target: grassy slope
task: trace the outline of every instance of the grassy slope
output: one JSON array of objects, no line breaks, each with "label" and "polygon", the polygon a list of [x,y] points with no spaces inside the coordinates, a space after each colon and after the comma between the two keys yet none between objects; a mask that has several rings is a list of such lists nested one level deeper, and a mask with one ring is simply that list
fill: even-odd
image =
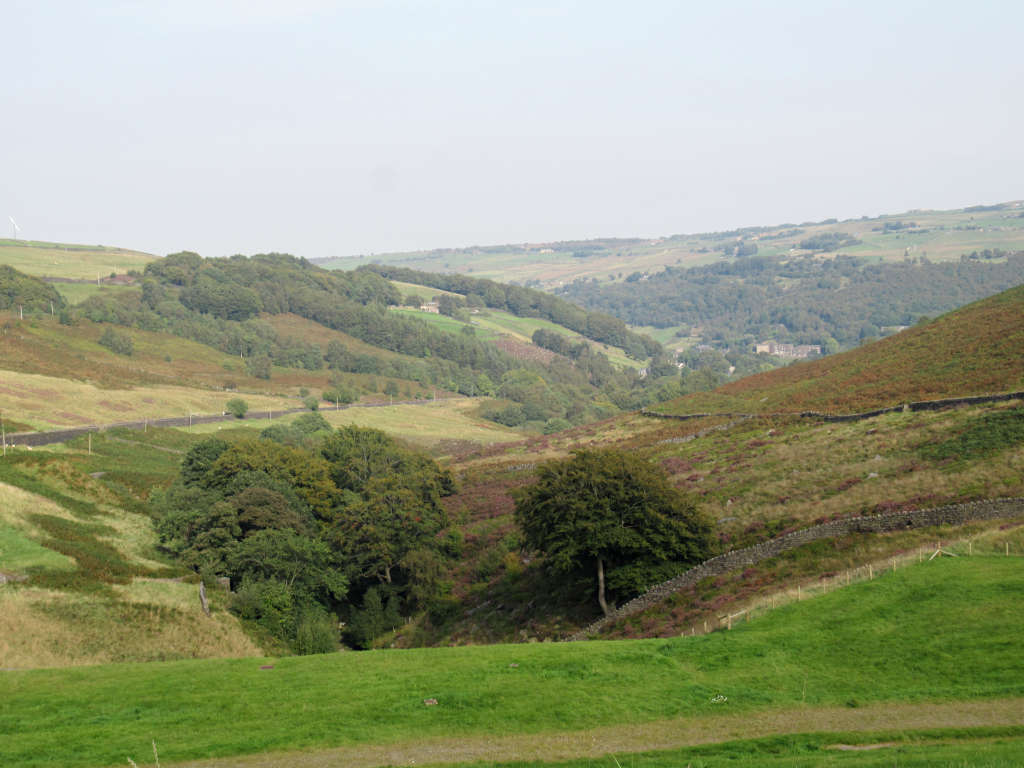
[{"label": "grassy slope", "polygon": [[[721,417],[680,422],[628,416],[467,456],[453,463],[461,484],[459,493],[446,501],[452,519],[463,520],[466,548],[452,575],[456,595],[466,601],[458,618],[422,634],[402,631],[399,643],[500,642],[522,637],[560,637],[598,617],[588,581],[571,589],[560,582],[546,583],[536,563],[521,559],[510,491],[533,481],[532,467],[536,462],[567,455],[574,447],[594,445],[614,447],[643,457],[664,467],[674,484],[693,496],[714,522],[721,549],[736,548],[831,517],[935,506],[958,500],[1024,495],[1024,441],[992,427],[996,422],[1024,426],[1024,408],[1017,402],[933,412],[899,413],[847,424],[821,424],[793,417],[747,420],[691,440],[701,430],[730,423]],[[941,538],[981,533],[984,527],[954,532],[935,530],[887,536],[867,536],[798,550],[776,563],[716,581],[714,586],[660,607],[649,618],[616,630],[633,637],[679,632],[753,596],[792,587],[794,581],[816,582],[820,576],[863,565]],[[1012,540],[1015,551],[1024,541]]]},{"label": "grassy slope", "polygon": [[[1024,696],[1024,669],[1015,639],[1024,629],[1024,613],[1005,609],[1024,592],[1024,571],[1018,558],[977,558],[935,561],[783,609],[730,632],[675,640],[479,647],[278,659],[271,670],[261,670],[256,660],[210,661],[3,673],[0,683],[0,761],[7,766],[58,764],[77,766],[114,764],[126,754],[145,755],[152,737],[161,744],[164,761],[278,750],[571,731],[602,726],[632,725],[671,718],[708,717],[723,711],[711,698],[725,695],[729,713],[762,714],[799,707],[857,706],[877,702],[928,702]],[[436,708],[422,705],[427,697],[438,699]]]},{"label": "grassy slope", "polygon": [[219,656],[252,656],[259,650],[242,631],[236,619],[224,610],[224,595],[213,592],[214,615],[209,620],[200,613],[195,584],[168,580],[184,573],[166,563],[155,549],[156,535],[141,503],[155,489],[167,484],[177,471],[182,451],[200,437],[173,430],[141,432],[114,430],[93,437],[91,454],[82,439],[57,449],[8,457],[0,467],[0,570],[28,576],[28,580],[0,590],[0,667],[39,667]]},{"label": "grassy slope", "polygon": [[[487,340],[506,337],[522,343],[532,344],[532,335],[538,328],[562,334],[574,342],[585,340],[582,335],[550,321],[540,318],[519,317],[506,311],[488,308],[479,310],[478,314],[471,315],[471,323],[466,323],[451,317],[407,309],[393,310],[408,316],[415,317],[449,332],[456,333],[467,327],[471,328],[478,337]],[[586,340],[594,349],[603,352],[614,365],[640,368],[644,363],[629,358],[622,349],[591,340]],[[403,291],[403,295],[417,291],[425,296],[431,291],[438,293],[449,293],[427,287],[395,281],[390,281]]]},{"label": "grassy slope", "polygon": [[97,276],[105,278],[114,272],[122,274],[132,269],[141,271],[147,263],[158,258],[148,253],[113,247],[65,244],[31,241],[0,239],[0,263],[9,265],[22,272],[37,276],[95,280]]},{"label": "grassy slope", "polygon": [[[521,441],[522,435],[514,430],[480,418],[474,414],[479,405],[475,400],[460,399],[425,401],[421,404],[397,404],[392,406],[343,408],[339,410],[325,404],[319,412],[331,425],[337,427],[350,424],[382,430],[429,451],[439,457],[453,456],[496,444]],[[205,424],[192,427],[195,434],[223,433],[225,429],[254,436],[265,426],[274,423],[288,423],[299,416],[292,415],[265,421],[254,422],[232,429],[233,423]]]},{"label": "grassy slope", "polygon": [[932,321],[860,348],[807,363],[799,363],[725,385],[711,393],[702,393],[674,400],[655,409],[666,413],[723,412],[797,412],[808,410],[855,412],[920,400],[1024,390],[1024,285],[966,306]]}]

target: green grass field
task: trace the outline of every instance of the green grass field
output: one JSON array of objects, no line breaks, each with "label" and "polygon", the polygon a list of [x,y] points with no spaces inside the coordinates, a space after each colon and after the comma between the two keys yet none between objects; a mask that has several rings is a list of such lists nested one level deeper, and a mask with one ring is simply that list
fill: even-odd
[{"label": "green grass field", "polygon": [[[165,762],[277,751],[442,743],[509,737],[553,738],[591,729],[627,729],[667,722],[666,728],[718,723],[723,717],[738,719],[720,740],[791,732],[791,713],[821,714],[818,731],[921,729],[908,712],[949,702],[980,710],[974,727],[1023,725],[1024,667],[1018,640],[1024,630],[1024,612],[1006,609],[1024,596],[1024,568],[1018,558],[978,557],[933,561],[781,609],[731,631],[690,638],[569,644],[534,644],[335,654],[314,657],[197,661],[0,673],[0,763],[6,766],[100,766],[148,755],[154,738]],[[838,713],[866,707],[883,713],[883,727],[845,729]]]},{"label": "green grass field", "polygon": [[132,269],[140,271],[151,261],[158,257],[142,252],[113,247],[66,244],[20,240],[0,239],[0,264],[6,264],[24,273],[39,276],[94,280],[98,277],[104,278],[113,273],[123,274]]},{"label": "green grass field", "polygon": [[98,285],[94,282],[82,283],[58,283],[52,284],[68,303],[74,305],[78,304],[90,297],[96,295],[100,296],[137,289],[133,286],[109,285]]}]

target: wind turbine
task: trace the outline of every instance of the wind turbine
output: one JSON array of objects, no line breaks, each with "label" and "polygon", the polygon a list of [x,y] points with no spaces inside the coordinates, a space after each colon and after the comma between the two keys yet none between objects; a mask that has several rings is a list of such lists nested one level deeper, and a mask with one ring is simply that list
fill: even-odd
[{"label": "wind turbine", "polygon": [[12,216],[9,216],[9,219],[12,225],[13,235],[13,239],[18,240],[18,233],[20,232],[20,228]]}]

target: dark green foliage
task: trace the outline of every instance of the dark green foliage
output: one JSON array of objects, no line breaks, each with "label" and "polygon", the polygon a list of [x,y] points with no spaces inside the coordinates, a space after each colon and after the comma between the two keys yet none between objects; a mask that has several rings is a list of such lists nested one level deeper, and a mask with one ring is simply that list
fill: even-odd
[{"label": "dark green foliage", "polygon": [[625,598],[707,557],[711,548],[711,526],[686,497],[669,483],[664,471],[632,454],[606,449],[575,451],[572,458],[548,462],[537,469],[537,483],[515,492],[515,516],[528,546],[544,553],[547,566],[555,572],[568,573],[596,568],[598,575],[598,601],[606,611],[601,580],[606,579],[610,592]]},{"label": "dark green foliage", "polygon": [[349,427],[324,435],[329,426],[319,413],[305,413],[289,425],[274,425],[263,432],[260,440],[243,440],[230,445],[214,438],[194,445],[183,458],[180,480],[152,498],[161,547],[188,567],[203,574],[228,576],[237,590],[232,609],[301,652],[325,652],[337,641],[336,614],[347,612],[350,589],[357,597],[376,585],[386,584],[389,598],[376,611],[372,594],[357,621],[359,645],[368,645],[385,624],[395,626],[404,594],[410,609],[420,609],[445,592],[444,564],[436,541],[446,519],[439,498],[454,491],[451,475],[426,456],[404,447],[380,431]]},{"label": "dark green foliage", "polygon": [[217,459],[230,446],[226,442],[217,438],[209,438],[195,445],[187,451],[182,461],[180,477],[183,485],[188,486],[197,485],[211,468]]},{"label": "dark green foliage", "polygon": [[126,334],[117,331],[111,328],[107,328],[100,337],[97,343],[105,347],[118,354],[129,356],[133,354],[134,350],[134,344],[132,338]]},{"label": "dark green foliage", "polygon": [[1024,408],[1019,407],[984,414],[968,423],[964,431],[944,441],[925,445],[920,448],[920,453],[926,458],[938,461],[953,459],[958,461],[982,458],[993,455],[1005,449],[1024,443]]},{"label": "dark green foliage", "polygon": [[271,378],[272,362],[270,356],[263,354],[258,354],[246,360],[246,368],[248,373],[253,377],[267,380]]},{"label": "dark green foliage", "polygon": [[374,586],[368,589],[363,598],[361,609],[354,613],[346,629],[346,637],[354,646],[365,649],[372,647],[373,640],[385,632],[397,627],[401,621],[396,597],[392,594],[387,596],[383,587]]},{"label": "dark green foliage", "polygon": [[628,330],[624,322],[616,317],[596,312],[589,313],[569,302],[538,290],[512,285],[508,285],[455,273],[429,273],[398,267],[379,265],[359,267],[358,272],[376,273],[395,280],[425,285],[452,292],[481,298],[487,307],[505,310],[522,317],[541,317],[568,328],[591,339],[627,349],[636,349],[639,358],[653,356],[661,351],[660,345],[648,337]]},{"label": "dark green foliage", "polygon": [[[250,376],[269,380],[275,366],[318,370],[326,363],[334,371],[376,375],[472,395],[490,394],[523,371],[543,380],[552,397],[513,386],[502,396],[514,400],[524,396],[524,421],[539,423],[555,416],[576,423],[606,416],[611,402],[628,402],[632,408],[652,402],[644,379],[631,370],[618,371],[584,342],[573,345],[568,356],[546,365],[510,354],[471,333],[453,333],[410,316],[386,311],[402,299],[392,284],[374,271],[330,272],[285,254],[260,254],[250,258],[204,259],[187,251],[147,264],[141,290],[91,296],[75,310],[88,320],[180,335],[242,358]],[[442,301],[446,309],[461,315],[470,293],[474,303],[500,307],[519,315],[546,317],[591,338],[621,347],[634,358],[659,357],[660,345],[628,330],[623,320],[598,312],[588,313],[562,299],[529,289],[484,281],[465,285],[467,300],[451,296]],[[270,323],[260,319],[259,313],[296,315],[398,355],[379,354],[350,348],[335,338],[323,349],[315,342],[282,336]],[[354,394],[338,385],[333,401],[354,400]],[[456,275],[431,280],[458,280]],[[630,394],[612,398],[612,392]]]},{"label": "dark green foliage", "polygon": [[230,413],[239,419],[243,419],[248,410],[248,406],[245,400],[239,398],[235,398],[228,401],[225,406],[226,411]]},{"label": "dark green foliage", "polygon": [[338,384],[322,393],[321,398],[326,401],[335,405],[346,404],[356,401],[359,396],[351,388],[343,384]]},{"label": "dark green foliage", "polygon": [[290,423],[282,423],[274,424],[262,430],[260,434],[261,438],[273,440],[279,443],[290,445],[304,445],[311,448],[315,445],[315,436],[319,433],[328,433],[331,429],[330,425],[319,412],[314,411],[299,416]]},{"label": "dark green foliage", "polygon": [[327,653],[337,650],[339,633],[337,619],[325,611],[309,608],[300,613],[296,629],[296,638],[294,644],[295,652],[301,655]]},{"label": "dark green foliage", "polygon": [[312,396],[308,396],[303,399],[303,405],[309,410],[314,412],[318,410],[320,402],[319,398]]},{"label": "dark green foliage", "polygon": [[836,232],[826,232],[805,239],[799,242],[799,248],[806,250],[819,251],[823,251],[832,250],[843,247],[850,247],[859,244],[860,241],[854,237],[846,233]]},{"label": "dark green foliage", "polygon": [[[921,315],[936,315],[1019,284],[1024,278],[1024,252],[1006,255],[1005,263],[969,260],[962,263],[869,263],[855,256],[841,255],[824,260],[811,256],[758,256],[691,268],[670,267],[642,282],[601,284],[580,280],[563,289],[563,295],[588,307],[613,313],[634,325],[702,327],[705,342],[744,350],[752,348],[755,342],[770,339],[785,342],[829,345],[831,341],[846,349],[859,343],[864,327],[913,326]],[[800,245],[822,245],[816,239]]]},{"label": "dark green foliage", "polygon": [[7,265],[0,265],[0,310],[12,310],[17,312],[20,306],[26,312],[42,312],[49,313],[53,310],[63,310],[66,304],[63,298],[53,286],[37,278],[22,273]]},{"label": "dark green foliage", "polygon": [[[312,412],[299,416],[291,422],[291,426],[300,433],[304,435],[311,435],[318,432],[331,430],[331,426],[323,416],[316,412]],[[314,411],[317,409],[310,409]]]}]

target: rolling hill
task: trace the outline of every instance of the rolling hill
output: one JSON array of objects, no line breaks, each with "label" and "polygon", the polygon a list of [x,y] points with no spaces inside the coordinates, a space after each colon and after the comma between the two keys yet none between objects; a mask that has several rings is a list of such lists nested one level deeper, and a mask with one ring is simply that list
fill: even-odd
[{"label": "rolling hill", "polygon": [[718,263],[745,243],[747,250],[766,257],[803,253],[834,254],[840,252],[875,262],[900,262],[907,256],[935,261],[958,261],[963,254],[1024,250],[1024,201],[1012,201],[993,205],[980,205],[949,211],[917,210],[879,217],[744,227],[729,231],[644,238],[613,238],[578,241],[480,246],[319,260],[327,268],[351,269],[374,262],[430,272],[471,274],[476,277],[543,286],[550,289],[569,284],[578,279],[621,282],[630,275],[654,274],[668,267],[690,267]]},{"label": "rolling hill", "polygon": [[1024,390],[1024,286],[1019,286],[886,338],[847,352],[806,363],[798,363],[725,385],[711,393],[700,393],[659,405],[656,410],[665,414],[724,411],[757,413],[814,410],[840,412],[866,411],[911,401]]}]

